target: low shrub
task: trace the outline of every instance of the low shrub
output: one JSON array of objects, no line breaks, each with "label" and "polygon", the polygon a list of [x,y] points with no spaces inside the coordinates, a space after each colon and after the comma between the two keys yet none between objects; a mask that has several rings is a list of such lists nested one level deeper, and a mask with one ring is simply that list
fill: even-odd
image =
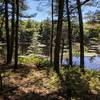
[{"label": "low shrub", "polygon": [[24,64],[28,64],[33,63],[34,64],[39,68],[48,67],[50,64],[50,60],[49,62],[48,58],[42,58],[34,56],[30,56],[32,57],[19,57],[19,63]]},{"label": "low shrub", "polygon": [[[71,68],[65,69],[63,66],[60,70],[60,76],[56,74],[52,74],[50,80],[49,85],[52,86],[52,84],[57,84],[53,86],[57,87],[55,86],[60,87],[61,87],[62,92],[63,90],[69,94],[66,94],[73,98],[75,98],[75,100],[78,98],[82,99],[88,95],[91,94],[99,95],[100,93],[100,72],[98,71],[96,71],[85,69],[85,73],[83,74],[80,69],[76,67],[75,68]],[[49,72],[52,73],[54,72]],[[60,86],[59,84],[60,81]]]}]

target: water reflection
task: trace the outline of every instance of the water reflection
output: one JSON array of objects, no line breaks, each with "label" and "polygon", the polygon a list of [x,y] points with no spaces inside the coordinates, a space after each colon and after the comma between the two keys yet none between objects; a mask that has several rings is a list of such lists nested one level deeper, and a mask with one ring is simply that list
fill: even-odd
[{"label": "water reflection", "polygon": [[91,58],[90,56],[90,62],[92,63],[95,59],[96,56],[92,56]]},{"label": "water reflection", "polygon": [[[100,56],[93,56],[91,57],[85,56],[84,60],[86,68],[91,69],[99,70],[98,69],[100,70]],[[75,65],[79,65],[80,63],[80,57],[75,57],[74,55],[73,60],[73,64]],[[65,65],[69,63],[67,62],[69,61],[63,60],[63,64],[65,64]]]}]

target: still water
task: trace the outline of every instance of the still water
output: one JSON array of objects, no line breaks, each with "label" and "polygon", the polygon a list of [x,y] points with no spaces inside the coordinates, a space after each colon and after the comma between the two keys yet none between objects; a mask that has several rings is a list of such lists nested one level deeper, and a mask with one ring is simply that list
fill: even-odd
[{"label": "still water", "polygon": [[[84,59],[85,64],[86,68],[90,69],[99,70],[100,70],[100,56],[92,57],[85,56]],[[73,57],[73,64],[75,65],[79,65],[80,63],[80,58],[78,57]],[[63,64],[65,65],[68,64],[67,60],[63,60]]]}]

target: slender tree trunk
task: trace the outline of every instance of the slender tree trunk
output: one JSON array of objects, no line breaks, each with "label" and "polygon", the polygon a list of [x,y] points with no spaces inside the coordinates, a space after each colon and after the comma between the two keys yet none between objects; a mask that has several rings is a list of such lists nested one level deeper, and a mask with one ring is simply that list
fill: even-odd
[{"label": "slender tree trunk", "polygon": [[12,62],[13,52],[14,45],[14,41],[15,29],[15,0],[12,0],[12,13],[11,26],[11,42],[10,55],[10,62]]},{"label": "slender tree trunk", "polygon": [[83,72],[84,70],[84,36],[83,23],[82,13],[81,9],[81,5],[80,0],[77,0],[77,6],[79,18],[79,22],[80,32],[80,67]]},{"label": "slender tree trunk", "polygon": [[14,70],[18,69],[17,68],[18,62],[18,35],[19,23],[19,0],[16,0],[16,25],[15,38],[15,63]]},{"label": "slender tree trunk", "polygon": [[62,39],[62,43],[61,54],[61,67],[62,65],[63,59],[64,47],[64,39]]},{"label": "slender tree trunk", "polygon": [[2,22],[0,24],[1,24],[0,27],[0,41],[2,41],[2,37],[3,33],[2,29],[4,24],[4,17],[3,15]]},{"label": "slender tree trunk", "polygon": [[8,11],[8,0],[5,0],[5,23],[6,35],[7,47],[7,64],[11,63],[10,62],[9,58],[10,56],[10,42],[9,29],[9,24]]},{"label": "slender tree trunk", "polygon": [[69,0],[66,0],[67,15],[68,25],[68,38],[69,50],[69,66],[72,67],[72,35],[71,22],[70,17],[69,4]]},{"label": "slender tree trunk", "polygon": [[52,67],[53,56],[52,58],[53,50],[53,32],[54,28],[53,17],[53,0],[52,1],[52,6],[51,4],[52,8],[52,29],[51,36],[51,40],[50,53],[50,64]]},{"label": "slender tree trunk", "polygon": [[63,15],[64,1],[65,0],[59,0],[59,6],[58,10],[59,8],[58,14],[58,18],[57,31],[55,42],[55,46],[54,55],[54,70],[59,73],[59,60],[60,46],[61,39],[62,31],[62,25]]}]

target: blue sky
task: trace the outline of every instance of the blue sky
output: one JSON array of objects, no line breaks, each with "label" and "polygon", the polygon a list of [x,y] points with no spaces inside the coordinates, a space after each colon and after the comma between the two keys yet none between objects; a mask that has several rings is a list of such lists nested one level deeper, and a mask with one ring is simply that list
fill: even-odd
[{"label": "blue sky", "polygon": [[[37,15],[33,18],[34,20],[41,21],[45,19],[48,17],[51,18],[50,11],[51,11],[50,5],[48,6],[48,2],[47,2],[48,0],[46,1],[46,0],[26,0],[26,2],[28,5],[29,8],[25,13],[29,15],[31,14],[37,13]],[[97,9],[93,7],[87,7],[85,6],[83,7],[84,10],[83,10],[83,15],[88,12],[90,9],[91,11],[95,11]],[[41,4],[40,4],[40,2],[37,1],[41,1]],[[40,6],[40,5],[42,5]],[[41,7],[41,6],[43,6]],[[38,9],[38,10],[37,10]]]},{"label": "blue sky", "polygon": [[[47,2],[44,1],[43,3],[43,0],[39,0],[42,1],[42,4],[40,4],[40,2],[34,0],[26,0],[27,3],[29,8],[26,12],[29,15],[31,14],[37,13],[36,17],[33,18],[34,20],[41,21],[47,18],[47,17],[52,17],[50,16],[50,13],[47,12],[50,11],[50,7],[48,6]],[[41,6],[38,5],[41,5]],[[41,6],[43,6],[41,7]],[[38,10],[37,9],[38,9]]]}]

